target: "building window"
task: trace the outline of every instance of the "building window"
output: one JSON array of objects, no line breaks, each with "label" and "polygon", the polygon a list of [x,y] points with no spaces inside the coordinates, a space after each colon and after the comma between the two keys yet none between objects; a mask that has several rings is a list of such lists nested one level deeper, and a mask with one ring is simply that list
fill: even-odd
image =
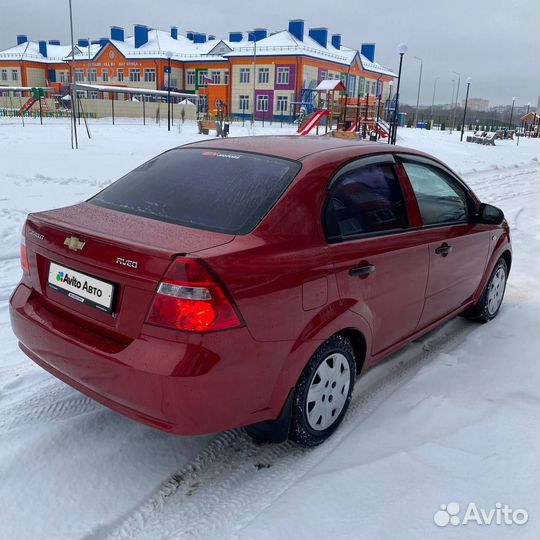
[{"label": "building window", "polygon": [[259,112],[267,112],[268,110],[268,95],[258,95],[256,104],[258,113]]},{"label": "building window", "polygon": [[249,96],[247,95],[240,95],[239,98],[239,109],[243,111],[248,110],[249,108]]},{"label": "building window", "polygon": [[360,97],[364,97],[365,91],[365,79],[364,77],[360,77],[359,80],[359,85],[358,94]]},{"label": "building window", "polygon": [[75,69],[75,80],[76,82],[80,82],[84,81],[84,70],[82,69]]},{"label": "building window", "polygon": [[195,85],[195,71],[187,71],[186,74],[186,84],[189,85]]},{"label": "building window", "polygon": [[86,97],[86,93],[87,92],[78,90],[77,93],[77,98],[81,99],[85,99]]},{"label": "building window", "polygon": [[269,68],[259,68],[258,71],[258,83],[261,84],[268,84],[269,82]]},{"label": "building window", "polygon": [[155,82],[156,80],[156,73],[155,69],[149,69],[144,69],[144,82]]},{"label": "building window", "polygon": [[96,91],[88,91],[88,99],[98,99],[98,92]]},{"label": "building window", "polygon": [[123,69],[118,69],[117,74],[117,79],[119,82],[123,82],[124,80],[124,73]]},{"label": "building window", "polygon": [[288,97],[286,96],[277,96],[277,111],[281,113],[284,113],[288,111]]},{"label": "building window", "polygon": [[275,84],[284,85],[289,84],[290,67],[278,67],[277,70],[277,83]]},{"label": "building window", "polygon": [[3,81],[7,81],[7,71],[6,69],[2,69],[1,72],[1,80]]},{"label": "building window", "polygon": [[227,70],[223,72],[224,78],[224,84],[226,84],[226,86],[229,82],[229,71]]},{"label": "building window", "polygon": [[354,97],[356,94],[356,77],[354,76],[349,76],[348,78],[347,91],[349,97]]},{"label": "building window", "polygon": [[95,69],[88,69],[88,82],[97,82],[97,70]]},{"label": "building window", "polygon": [[65,75],[66,75],[64,71],[59,71],[58,73],[59,81],[60,83],[64,83],[66,82],[66,78]]},{"label": "building window", "polygon": [[250,68],[240,68],[240,83],[246,84],[250,82]]},{"label": "building window", "polygon": [[211,77],[213,84],[221,84],[221,72],[219,71],[211,71]]},{"label": "building window", "polygon": [[102,69],[102,81],[104,82],[108,82],[109,80],[108,74],[108,70],[106,69]]},{"label": "building window", "polygon": [[204,71],[199,71],[198,74],[198,86],[206,86],[207,84],[206,80],[204,79],[207,77],[208,73],[206,70]]},{"label": "building window", "polygon": [[12,72],[12,80],[14,81],[18,81],[18,71],[15,69],[13,69]]},{"label": "building window", "polygon": [[322,70],[324,71],[321,71],[321,81],[329,79],[328,78],[328,72],[326,70]]},{"label": "building window", "polygon": [[138,69],[130,69],[129,72],[129,81],[132,82],[140,82],[140,70]]}]

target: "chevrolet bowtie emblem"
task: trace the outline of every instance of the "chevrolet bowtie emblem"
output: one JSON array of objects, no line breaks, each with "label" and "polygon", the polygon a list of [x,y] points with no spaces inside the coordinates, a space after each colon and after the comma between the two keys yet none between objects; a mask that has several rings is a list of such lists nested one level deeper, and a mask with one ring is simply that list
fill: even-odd
[{"label": "chevrolet bowtie emblem", "polygon": [[69,249],[75,251],[82,250],[85,244],[85,242],[81,242],[77,237],[70,236],[72,237],[67,237],[64,242],[64,245],[68,246]]}]

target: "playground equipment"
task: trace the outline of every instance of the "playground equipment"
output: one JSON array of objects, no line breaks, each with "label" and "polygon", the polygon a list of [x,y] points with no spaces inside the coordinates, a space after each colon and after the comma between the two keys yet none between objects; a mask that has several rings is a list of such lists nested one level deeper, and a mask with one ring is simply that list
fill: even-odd
[{"label": "playground equipment", "polygon": [[306,136],[315,126],[317,130],[318,135],[318,127],[322,120],[325,119],[325,133],[332,129],[335,117],[339,120],[341,110],[340,95],[346,93],[346,89],[343,83],[339,80],[331,79],[333,80],[323,80],[312,92],[316,92],[317,102],[317,109],[312,113],[306,116],[299,126],[298,131],[299,135]]},{"label": "playground equipment", "polygon": [[322,119],[329,116],[329,112],[326,110],[318,110],[313,113],[305,117],[304,121],[301,124],[298,129],[298,134],[303,136],[308,134],[312,129],[320,123]]}]

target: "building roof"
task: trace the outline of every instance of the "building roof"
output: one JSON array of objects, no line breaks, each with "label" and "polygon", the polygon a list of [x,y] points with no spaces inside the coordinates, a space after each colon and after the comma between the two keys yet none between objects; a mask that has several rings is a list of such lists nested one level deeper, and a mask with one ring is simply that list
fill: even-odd
[{"label": "building roof", "polygon": [[[329,41],[325,47],[306,34],[301,41],[287,30],[277,32],[256,42],[244,40],[237,42],[216,39],[200,43],[195,43],[186,37],[179,34],[177,39],[172,38],[169,32],[154,29],[148,31],[148,41],[136,49],[134,36],[126,37],[124,41],[110,39],[106,41],[117,48],[123,56],[129,59],[159,58],[166,59],[171,52],[171,59],[190,61],[217,61],[229,58],[253,56],[255,51],[258,56],[301,55],[348,66],[357,58],[365,71],[396,77],[392,71],[375,62],[369,60],[357,50],[342,46],[338,49]],[[0,52],[0,60],[25,60],[43,63],[55,63],[70,60],[72,51],[71,45],[53,45],[47,42],[47,57],[41,55],[38,42],[26,42]],[[87,47],[75,45],[75,59],[95,59],[105,47],[98,44],[92,44]]]}]

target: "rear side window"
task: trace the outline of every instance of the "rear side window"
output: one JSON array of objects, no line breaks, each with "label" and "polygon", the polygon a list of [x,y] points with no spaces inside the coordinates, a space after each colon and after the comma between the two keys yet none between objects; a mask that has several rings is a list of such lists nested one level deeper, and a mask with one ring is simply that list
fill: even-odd
[{"label": "rear side window", "polygon": [[434,166],[411,162],[404,162],[403,165],[408,176],[417,200],[424,225],[433,225],[437,224],[467,221],[469,216],[468,198],[463,188],[445,172]]},{"label": "rear side window", "polygon": [[258,224],[284,192],[300,169],[299,163],[267,156],[237,152],[202,149],[179,148],[167,152],[147,162],[103,190],[89,201],[96,205],[119,211],[195,228],[231,234],[247,234]]},{"label": "rear side window", "polygon": [[327,239],[331,242],[335,242],[359,235],[405,229],[408,225],[405,204],[399,183],[391,164],[372,164],[350,170],[337,178],[330,187],[327,205],[325,211],[325,223]]}]

